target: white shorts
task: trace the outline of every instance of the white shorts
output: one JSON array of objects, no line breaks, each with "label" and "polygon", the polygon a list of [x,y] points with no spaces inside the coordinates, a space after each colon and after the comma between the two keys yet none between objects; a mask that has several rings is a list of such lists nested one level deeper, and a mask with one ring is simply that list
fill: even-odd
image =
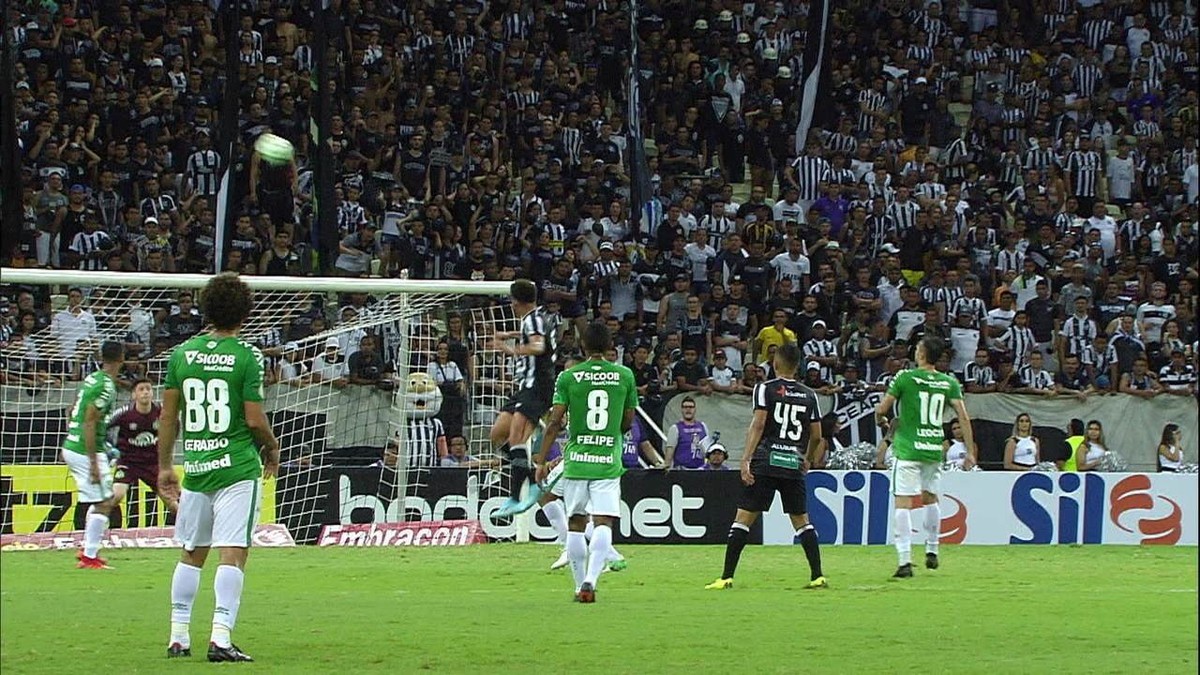
[{"label": "white shorts", "polygon": [[99,467],[101,482],[97,484],[92,482],[90,476],[90,461],[87,455],[68,450],[62,450],[62,457],[75,481],[78,489],[78,502],[87,504],[103,502],[113,496],[113,479],[107,455],[101,452],[96,454]]},{"label": "white shorts", "polygon": [[892,495],[897,496],[919,496],[924,491],[935,495],[939,494],[941,467],[940,463],[896,459],[893,465],[892,476]]},{"label": "white shorts", "polygon": [[175,538],[188,552],[203,547],[236,547],[249,548],[254,528],[257,522],[261,505],[262,488],[260,479],[246,479],[212,492],[198,492],[182,489],[176,521]]},{"label": "white shorts", "polygon": [[565,468],[563,462],[559,462],[550,472],[546,479],[546,484],[552,485],[550,492],[553,495],[561,499],[565,496],[565,481],[561,479],[562,474]]},{"label": "white shorts", "polygon": [[620,478],[598,479],[589,480],[562,478],[559,483],[564,486],[563,493],[564,507],[568,516],[586,515],[620,517]]}]

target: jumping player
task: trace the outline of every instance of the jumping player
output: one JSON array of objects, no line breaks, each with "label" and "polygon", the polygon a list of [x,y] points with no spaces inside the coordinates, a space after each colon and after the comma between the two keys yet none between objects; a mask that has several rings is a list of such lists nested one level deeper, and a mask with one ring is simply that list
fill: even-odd
[{"label": "jumping player", "polygon": [[491,430],[490,440],[509,463],[509,499],[494,513],[494,517],[508,517],[532,508],[541,496],[541,488],[531,484],[527,498],[522,502],[518,501],[522,487],[532,476],[528,443],[540,419],[550,406],[554,391],[554,365],[556,338],[541,308],[536,305],[537,289],[533,282],[525,279],[518,279],[511,284],[510,292],[513,309],[521,324],[517,332],[496,332],[490,347],[515,357],[514,374],[516,391],[503,407]]},{"label": "jumping player", "polygon": [[79,506],[88,504],[84,535],[84,548],[79,552],[77,567],[85,569],[111,569],[106,560],[100,557],[101,539],[109,524],[109,514],[114,504],[112,479],[108,456],[105,451],[106,420],[116,399],[116,379],[124,362],[124,346],[121,342],[105,341],[101,348],[102,367],[85,378],[71,413],[62,455],[77,485]]},{"label": "jumping player", "polygon": [[[624,366],[608,362],[603,356],[611,346],[611,334],[603,323],[595,322],[585,327],[580,344],[589,359],[566,370],[557,378],[552,408],[542,443],[543,457],[564,425],[564,415],[568,418],[569,437],[563,450],[563,497],[569,521],[567,544],[575,586],[575,600],[584,603],[594,603],[597,578],[607,563],[612,545],[612,523],[620,514],[620,478],[624,472],[622,458],[624,433],[631,428],[638,402],[635,379],[631,370]],[[594,532],[589,545],[585,533],[589,516],[594,522]],[[546,465],[540,465],[537,472],[539,481],[546,479]]]},{"label": "jumping player", "polygon": [[806,513],[805,456],[816,452],[822,438],[819,407],[815,392],[794,379],[803,354],[795,342],[787,342],[776,349],[774,357],[775,378],[756,385],[753,391],[754,410],[741,463],[741,477],[745,486],[730,530],[722,577],[704,587],[710,590],[721,590],[733,587],[733,578],[751,528],[761,512],[769,509],[776,493],[780,495],[781,501],[807,558],[811,574],[807,589],[825,588],[829,585],[822,571],[817,534]]},{"label": "jumping player", "polygon": [[886,428],[894,404],[899,403],[899,423],[896,427],[892,447],[895,459],[893,466],[892,485],[895,499],[894,534],[899,566],[893,578],[908,578],[913,576],[911,561],[912,510],[924,507],[924,527],[926,535],[926,568],[933,570],[939,567],[938,548],[940,531],[939,484],[944,442],[943,413],[947,401],[954,407],[969,457],[978,457],[971,425],[957,378],[937,371],[935,364],[945,351],[945,344],[940,338],[931,336],[921,339],[916,348],[917,368],[903,371],[896,375],[876,410],[876,423]]},{"label": "jumping player", "polygon": [[[254,660],[230,641],[241,600],[247,556],[259,512],[263,477],[273,476],[278,470],[280,447],[263,409],[263,356],[258,348],[237,336],[254,305],[251,290],[235,273],[223,273],[210,279],[201,295],[202,313],[211,324],[213,332],[192,337],[174,349],[167,368],[158,443],[160,495],[179,500],[176,535],[183,549],[171,583],[171,627],[167,657],[190,656],[189,628],[192,604],[199,587],[201,570],[212,547],[217,549],[219,561],[214,580],[215,605],[207,657],[212,662]],[[173,453],[177,436],[182,436],[184,475],[182,486],[174,470]]]},{"label": "jumping player", "polygon": [[[142,378],[134,382],[132,402],[114,413],[108,422],[108,428],[115,431],[115,444],[119,452],[114,475],[114,505],[118,506],[125,501],[130,488],[137,485],[139,481],[159,496],[157,480],[158,476],[157,443],[161,407],[153,401],[153,389],[150,380]],[[170,510],[175,511],[178,503],[164,501]]]}]

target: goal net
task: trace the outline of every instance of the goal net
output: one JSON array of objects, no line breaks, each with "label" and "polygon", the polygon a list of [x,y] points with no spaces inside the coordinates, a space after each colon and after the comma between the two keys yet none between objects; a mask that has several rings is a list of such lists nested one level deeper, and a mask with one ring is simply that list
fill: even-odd
[{"label": "goal net", "polygon": [[[511,387],[511,363],[488,344],[495,331],[514,330],[516,322],[505,299],[508,283],[270,277],[244,277],[255,293],[255,308],[241,335],[262,350],[266,362],[264,406],[281,445],[281,473],[265,486],[261,523],[283,523],[298,543],[315,542],[323,523],[414,520],[431,517],[424,498],[431,474],[456,437],[466,440],[468,454],[486,460],[493,456],[487,432]],[[71,531],[83,527],[74,484],[58,454],[81,380],[99,367],[100,342],[113,339],[125,343],[127,361],[119,377],[118,410],[128,403],[134,381],[149,379],[159,402],[166,365],[174,345],[207,328],[199,310],[199,294],[209,277],[202,275],[164,275],[4,269],[0,295],[8,298],[16,329],[0,334],[0,515],[3,535]],[[172,524],[170,516],[145,484],[132,486],[113,527],[154,527]],[[374,492],[368,513],[355,513],[348,493]],[[502,485],[501,468],[477,467],[479,484]],[[370,479],[365,486],[351,484],[347,470]]]}]

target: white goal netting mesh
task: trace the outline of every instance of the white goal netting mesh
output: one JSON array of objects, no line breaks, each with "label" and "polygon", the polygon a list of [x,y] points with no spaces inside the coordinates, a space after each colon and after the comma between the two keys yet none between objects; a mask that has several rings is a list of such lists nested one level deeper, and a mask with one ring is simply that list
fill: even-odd
[{"label": "white goal netting mesh", "polygon": [[[262,523],[284,523],[298,542],[314,542],[324,521],[337,520],[338,486],[329,484],[338,467],[378,467],[378,520],[409,520],[429,516],[405,505],[426,486],[431,469],[443,465],[443,453],[461,454],[454,439],[464,439],[467,457],[477,457],[480,470],[488,470],[492,454],[487,432],[511,387],[511,363],[488,346],[492,333],[516,327],[511,310],[492,295],[434,292],[356,293],[354,280],[327,292],[255,289],[255,309],[241,335],[262,349],[267,362],[265,407],[282,447],[280,475],[265,490]],[[158,402],[166,364],[174,345],[205,329],[197,289],[165,286],[133,288],[116,284],[85,287],[43,283],[3,286],[16,327],[0,336],[0,522],[4,535],[79,529],[74,484],[58,455],[81,379],[98,368],[100,342],[113,339],[126,343],[127,362],[119,379],[118,409],[128,403],[133,382],[149,378]],[[171,524],[171,518],[146,485],[133,485],[114,527],[150,527]],[[487,482],[500,482],[499,466],[487,473]]]}]

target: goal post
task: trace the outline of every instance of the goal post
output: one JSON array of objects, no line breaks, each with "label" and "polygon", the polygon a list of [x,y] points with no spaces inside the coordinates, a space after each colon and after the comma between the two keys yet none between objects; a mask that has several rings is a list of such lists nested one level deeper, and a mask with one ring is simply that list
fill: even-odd
[{"label": "goal post", "polygon": [[[375,520],[409,520],[421,514],[406,507],[407,498],[418,495],[438,461],[432,430],[440,427],[467,438],[471,455],[491,457],[488,430],[512,385],[511,361],[488,344],[493,333],[512,329],[517,321],[506,301],[510,283],[477,281],[243,276],[255,295],[255,306],[240,335],[263,351],[266,362],[265,409],[283,449],[280,476],[264,490],[263,522],[285,523],[298,543],[315,541],[323,518],[349,517],[325,509],[329,494],[344,487],[328,483],[335,466],[378,467],[377,502],[386,506]],[[128,364],[121,373],[118,407],[128,401],[131,382],[142,376],[152,381],[158,401],[167,360],[174,346],[205,324],[198,312],[199,296],[210,275],[126,273],[0,268],[0,287],[15,302],[23,292],[51,310],[35,312],[33,331],[16,330],[0,350],[0,468],[3,472],[3,534],[75,530],[75,487],[58,454],[81,378],[97,367],[100,341],[117,340],[126,343]],[[117,528],[167,524],[165,511],[144,488],[132,489]],[[453,344],[457,368],[439,364],[438,342]],[[354,381],[348,375],[351,362],[357,364]],[[456,368],[464,384],[453,384]]]}]

